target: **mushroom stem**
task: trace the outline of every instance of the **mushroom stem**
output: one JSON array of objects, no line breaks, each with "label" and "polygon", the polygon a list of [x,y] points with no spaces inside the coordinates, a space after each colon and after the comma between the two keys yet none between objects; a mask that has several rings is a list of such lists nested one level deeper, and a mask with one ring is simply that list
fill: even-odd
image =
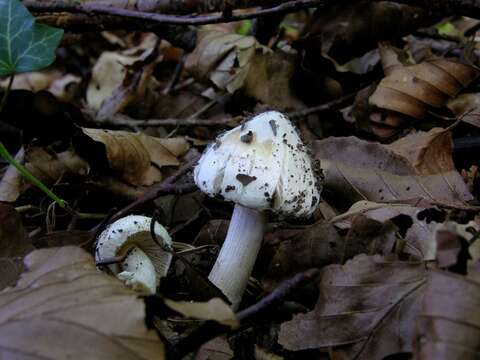
[{"label": "mushroom stem", "polygon": [[241,299],[257,257],[262,241],[267,218],[265,213],[247,208],[240,205],[236,204],[232,216],[226,238],[215,263],[209,275],[209,280],[219,288],[228,298],[232,303],[232,309],[237,309],[240,303]]}]

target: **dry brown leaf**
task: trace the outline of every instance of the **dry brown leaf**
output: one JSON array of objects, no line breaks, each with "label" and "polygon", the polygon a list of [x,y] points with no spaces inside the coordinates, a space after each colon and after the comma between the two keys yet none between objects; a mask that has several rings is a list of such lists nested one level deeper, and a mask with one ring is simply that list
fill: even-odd
[{"label": "dry brown leaf", "polygon": [[23,226],[20,214],[12,207],[8,205],[0,203],[0,257],[8,257],[23,256],[29,251],[33,250],[33,247],[26,231]]},{"label": "dry brown leaf", "polygon": [[440,128],[434,128],[426,132],[421,131],[410,134],[400,139],[389,145],[384,145],[389,149],[405,158],[412,164],[419,175],[429,175],[448,172],[456,169],[452,158],[453,150],[453,140],[451,135],[451,131]]},{"label": "dry brown leaf", "polygon": [[[18,170],[12,165],[9,165],[2,178],[0,182],[0,201],[7,202],[14,202],[20,196],[22,187],[22,176]],[[18,163],[23,164],[24,162],[24,148],[22,147],[17,153],[14,158]]]},{"label": "dry brown leaf", "polygon": [[[37,92],[43,90],[47,90],[51,85],[55,81],[62,77],[61,71],[53,70],[48,71],[34,72],[16,74],[12,86],[12,90],[29,90],[33,92]],[[0,88],[6,88],[9,80],[5,79],[6,80],[0,81]]]},{"label": "dry brown leaf", "polygon": [[[141,62],[148,58],[157,41],[157,37],[153,34],[148,34],[142,38],[138,46],[119,52],[103,52],[92,70],[92,77],[88,86],[86,97],[88,106],[96,110],[100,110],[106,100],[110,99],[109,109],[104,109],[102,117],[107,117],[113,110],[119,110],[142,93],[149,85],[153,78],[147,75],[151,69],[145,72],[145,75],[140,74],[141,79],[136,79],[141,82],[141,86],[135,86],[135,90],[138,88],[138,92],[134,91],[132,94],[124,94],[124,96],[131,95],[128,100],[120,101],[115,105],[112,97],[115,91],[120,92],[124,88],[122,85],[127,77],[128,73],[128,68],[137,62]],[[122,95],[120,93],[117,100],[121,100]]]},{"label": "dry brown leaf", "polygon": [[218,337],[202,345],[195,356],[195,360],[228,360],[233,359],[234,355],[233,351],[228,343],[226,338],[222,336],[223,337]]},{"label": "dry brown leaf", "polygon": [[353,205],[347,212],[331,219],[332,223],[341,228],[349,228],[353,225],[351,219],[360,214],[374,220],[382,222],[396,218],[402,215],[407,216],[411,219],[412,223],[406,232],[404,238],[406,245],[403,251],[419,259],[426,260],[432,260],[436,259],[436,249],[435,232],[439,223],[433,221],[427,222],[424,220],[419,220],[418,215],[423,209],[417,208],[413,206],[402,204],[383,204],[366,201],[359,201]]},{"label": "dry brown leaf", "polygon": [[209,79],[218,87],[232,93],[244,86],[245,80],[252,65],[251,61],[254,56],[256,51],[263,52],[267,52],[272,51],[257,42],[254,37],[215,31],[206,30],[199,33],[196,48],[187,58],[186,67],[197,77],[204,80]]},{"label": "dry brown leaf", "polygon": [[[27,150],[25,156],[25,166],[33,175],[46,184],[51,184],[56,182],[66,174],[74,174],[84,176],[88,174],[90,170],[88,163],[81,157],[72,150],[67,150],[60,153],[50,153],[47,149],[35,147]],[[31,184],[25,181],[25,188],[31,186]]]},{"label": "dry brown leaf", "polygon": [[[25,167],[38,179],[47,185],[55,183],[66,174],[74,174],[84,176],[89,173],[90,167],[86,161],[71,150],[67,150],[57,154],[49,152],[46,148],[34,147],[27,150],[22,160],[23,149],[16,155],[16,159],[21,163],[25,163]],[[27,180],[11,165],[0,182],[0,201],[13,202],[25,191],[34,185]]]},{"label": "dry brown leaf", "polygon": [[[418,64],[407,66],[395,66],[390,72],[380,83],[375,91],[369,99],[370,104],[379,108],[396,112],[418,119],[424,118],[431,107],[439,108],[445,105],[448,99],[456,96],[460,90],[466,87],[479,76],[479,72],[473,67],[452,60],[434,57]],[[387,45],[382,45],[384,53],[388,53],[388,49],[395,51]]]},{"label": "dry brown leaf", "polygon": [[123,131],[115,131],[96,129],[82,128],[83,133],[91,139],[104,145],[109,164],[111,168],[119,173],[124,180],[134,185],[149,185],[162,179],[159,169],[165,166],[176,166],[180,165],[178,157],[186,153],[191,145],[183,138],[171,138],[165,139],[152,137],[142,134]]},{"label": "dry brown leaf", "polygon": [[302,103],[293,93],[290,89],[290,80],[294,71],[294,62],[282,53],[273,53],[271,49],[258,43],[254,37],[222,32],[215,30],[206,30],[200,33],[196,48],[189,56],[186,63],[186,68],[196,77],[202,80],[209,80],[219,88],[233,94],[236,91],[242,89],[247,95],[281,110],[294,109],[303,107]]},{"label": "dry brown leaf", "polygon": [[0,291],[9,286],[14,286],[24,269],[22,258],[16,257],[14,258],[0,258]]},{"label": "dry brown leaf", "polygon": [[61,359],[164,359],[163,345],[153,330],[148,330],[145,324],[145,305],[143,300],[116,279],[97,271],[92,257],[80,248],[72,247],[63,247],[34,251],[27,256],[24,261],[28,271],[23,273],[15,288],[0,293],[0,354],[1,358],[40,359],[50,358]]},{"label": "dry brown leaf", "polygon": [[101,121],[107,119],[120,112],[138,100],[143,105],[139,108],[140,114],[148,113],[150,108],[153,103],[151,94],[147,94],[147,90],[152,83],[154,78],[152,75],[158,56],[158,52],[155,47],[145,52],[141,59],[130,65],[125,66],[126,73],[121,84],[115,88],[110,96],[103,101],[101,106],[97,113],[97,119]]},{"label": "dry brown leaf", "polygon": [[281,229],[265,236],[265,250],[269,252],[273,253],[270,263],[262,281],[267,291],[273,290],[277,284],[296,273],[305,270],[316,267],[319,268],[330,264],[339,262],[343,257],[344,241],[332,225],[325,223],[319,222],[303,229],[293,230]]},{"label": "dry brown leaf", "polygon": [[414,322],[422,301],[427,271],[423,263],[413,263],[388,260],[380,256],[359,255],[344,265],[330,265],[321,271],[319,283],[319,299],[313,311],[295,316],[292,320],[282,324],[279,336],[279,344],[290,350],[299,350],[343,346],[334,350],[350,359],[381,359],[393,353],[412,351],[412,343],[414,335]]},{"label": "dry brown leaf", "polygon": [[353,225],[352,219],[360,215],[382,222],[398,219],[402,216],[410,218],[411,223],[403,221],[405,228],[405,234],[403,238],[405,241],[405,246],[403,252],[421,260],[438,260],[439,266],[444,267],[452,265],[456,262],[456,256],[460,250],[460,243],[445,242],[447,233],[451,236],[461,237],[468,241],[472,238],[472,231],[478,229],[478,225],[472,221],[467,224],[459,224],[452,221],[438,222],[431,218],[426,213],[427,209],[420,208],[405,204],[383,204],[365,201],[359,201],[353,205],[348,211],[329,220],[336,226],[342,229],[350,229]]},{"label": "dry brown leaf", "polygon": [[203,320],[211,320],[230,327],[233,329],[238,328],[239,323],[231,307],[219,298],[213,298],[206,302],[173,301],[169,299],[165,299],[165,304],[172,309],[186,317]]},{"label": "dry brown leaf", "polygon": [[71,74],[67,74],[62,77],[52,82],[47,90],[51,93],[58,99],[65,102],[73,102],[78,94],[80,85],[82,79],[78,76]]},{"label": "dry brown leaf", "polygon": [[429,275],[422,309],[417,319],[417,325],[415,347],[415,359],[458,359],[471,360],[480,358],[480,319],[477,314],[480,303],[480,283],[476,281],[452,273],[437,271],[432,271]]},{"label": "dry brown leaf", "polygon": [[480,93],[466,93],[460,95],[456,98],[452,99],[447,103],[447,107],[454,113],[456,117],[467,123],[476,127],[480,127]]},{"label": "dry brown leaf", "polygon": [[420,198],[426,199],[435,203],[444,203],[454,206],[466,207],[466,202],[473,199],[460,174],[454,170],[428,175],[419,175],[415,169],[406,158],[397,154],[385,146],[378,143],[369,142],[353,137],[329,138],[323,140],[315,141],[313,146],[315,157],[321,161],[325,176],[325,189],[324,196],[328,199],[329,191],[335,200],[330,202],[336,206],[342,206],[341,201],[346,202],[348,206],[357,201],[364,200],[379,202],[400,202],[407,199]]}]

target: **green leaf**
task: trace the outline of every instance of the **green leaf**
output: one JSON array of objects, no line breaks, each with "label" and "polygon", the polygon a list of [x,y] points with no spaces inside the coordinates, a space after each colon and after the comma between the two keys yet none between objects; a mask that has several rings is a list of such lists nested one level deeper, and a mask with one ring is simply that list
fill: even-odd
[{"label": "green leaf", "polygon": [[48,66],[55,60],[55,51],[63,35],[63,30],[40,24],[36,24],[34,18],[19,0],[0,0],[0,76],[10,75],[12,74],[39,70]]}]

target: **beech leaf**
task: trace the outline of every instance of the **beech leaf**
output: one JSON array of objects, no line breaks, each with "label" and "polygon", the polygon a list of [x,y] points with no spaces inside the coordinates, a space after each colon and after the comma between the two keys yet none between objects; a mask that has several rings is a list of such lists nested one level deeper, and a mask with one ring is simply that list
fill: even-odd
[{"label": "beech leaf", "polygon": [[23,260],[28,271],[23,273],[15,288],[3,291],[0,295],[0,358],[45,359],[148,359],[160,360],[164,358],[163,346],[154,330],[148,330],[145,323],[145,302],[116,279],[97,271],[92,256],[79,248],[71,246],[38,250],[31,253]]},{"label": "beech leaf", "polygon": [[480,355],[479,347],[480,331],[480,319],[477,314],[480,303],[480,283],[471,279],[451,273],[439,271],[432,271],[429,275],[422,309],[417,319],[417,330],[415,346],[415,358],[420,359],[478,359]]},{"label": "beech leaf", "polygon": [[392,261],[380,256],[368,256],[362,254],[349,261],[344,265],[330,265],[322,270],[319,281],[319,299],[313,311],[295,316],[292,320],[282,324],[279,336],[279,343],[289,350],[300,350],[344,346],[339,350],[345,354],[338,358],[359,359],[381,359],[396,352],[411,352],[414,333],[414,322],[421,305],[427,275],[425,267],[421,262],[408,262]]}]

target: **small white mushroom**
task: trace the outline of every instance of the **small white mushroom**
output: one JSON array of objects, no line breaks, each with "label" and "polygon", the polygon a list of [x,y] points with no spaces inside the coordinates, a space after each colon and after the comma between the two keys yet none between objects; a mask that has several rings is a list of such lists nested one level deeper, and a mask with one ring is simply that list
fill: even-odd
[{"label": "small white mushroom", "polygon": [[209,276],[210,280],[231,300],[233,309],[239,305],[263,238],[263,234],[267,218],[266,210],[281,218],[296,217],[307,217],[313,213],[320,200],[321,187],[318,172],[297,132],[287,117],[277,111],[270,111],[258,115],[247,122],[221,135],[214,144],[206,149],[194,171],[194,178],[197,185],[201,190],[211,196],[221,196],[225,199],[236,203],[226,238],[216,262]]},{"label": "small white mushroom", "polygon": [[[154,294],[161,278],[166,276],[171,262],[172,256],[169,252],[164,251],[152,238],[150,230],[151,218],[137,215],[131,215],[120,219],[111,224],[102,232],[97,241],[96,254],[96,261],[98,262],[103,260],[128,254],[124,260],[119,264],[114,264],[108,265],[109,269],[128,285],[137,291],[147,294]],[[154,230],[158,240],[163,245],[170,249],[172,242],[170,236],[163,226],[156,222]]]}]

